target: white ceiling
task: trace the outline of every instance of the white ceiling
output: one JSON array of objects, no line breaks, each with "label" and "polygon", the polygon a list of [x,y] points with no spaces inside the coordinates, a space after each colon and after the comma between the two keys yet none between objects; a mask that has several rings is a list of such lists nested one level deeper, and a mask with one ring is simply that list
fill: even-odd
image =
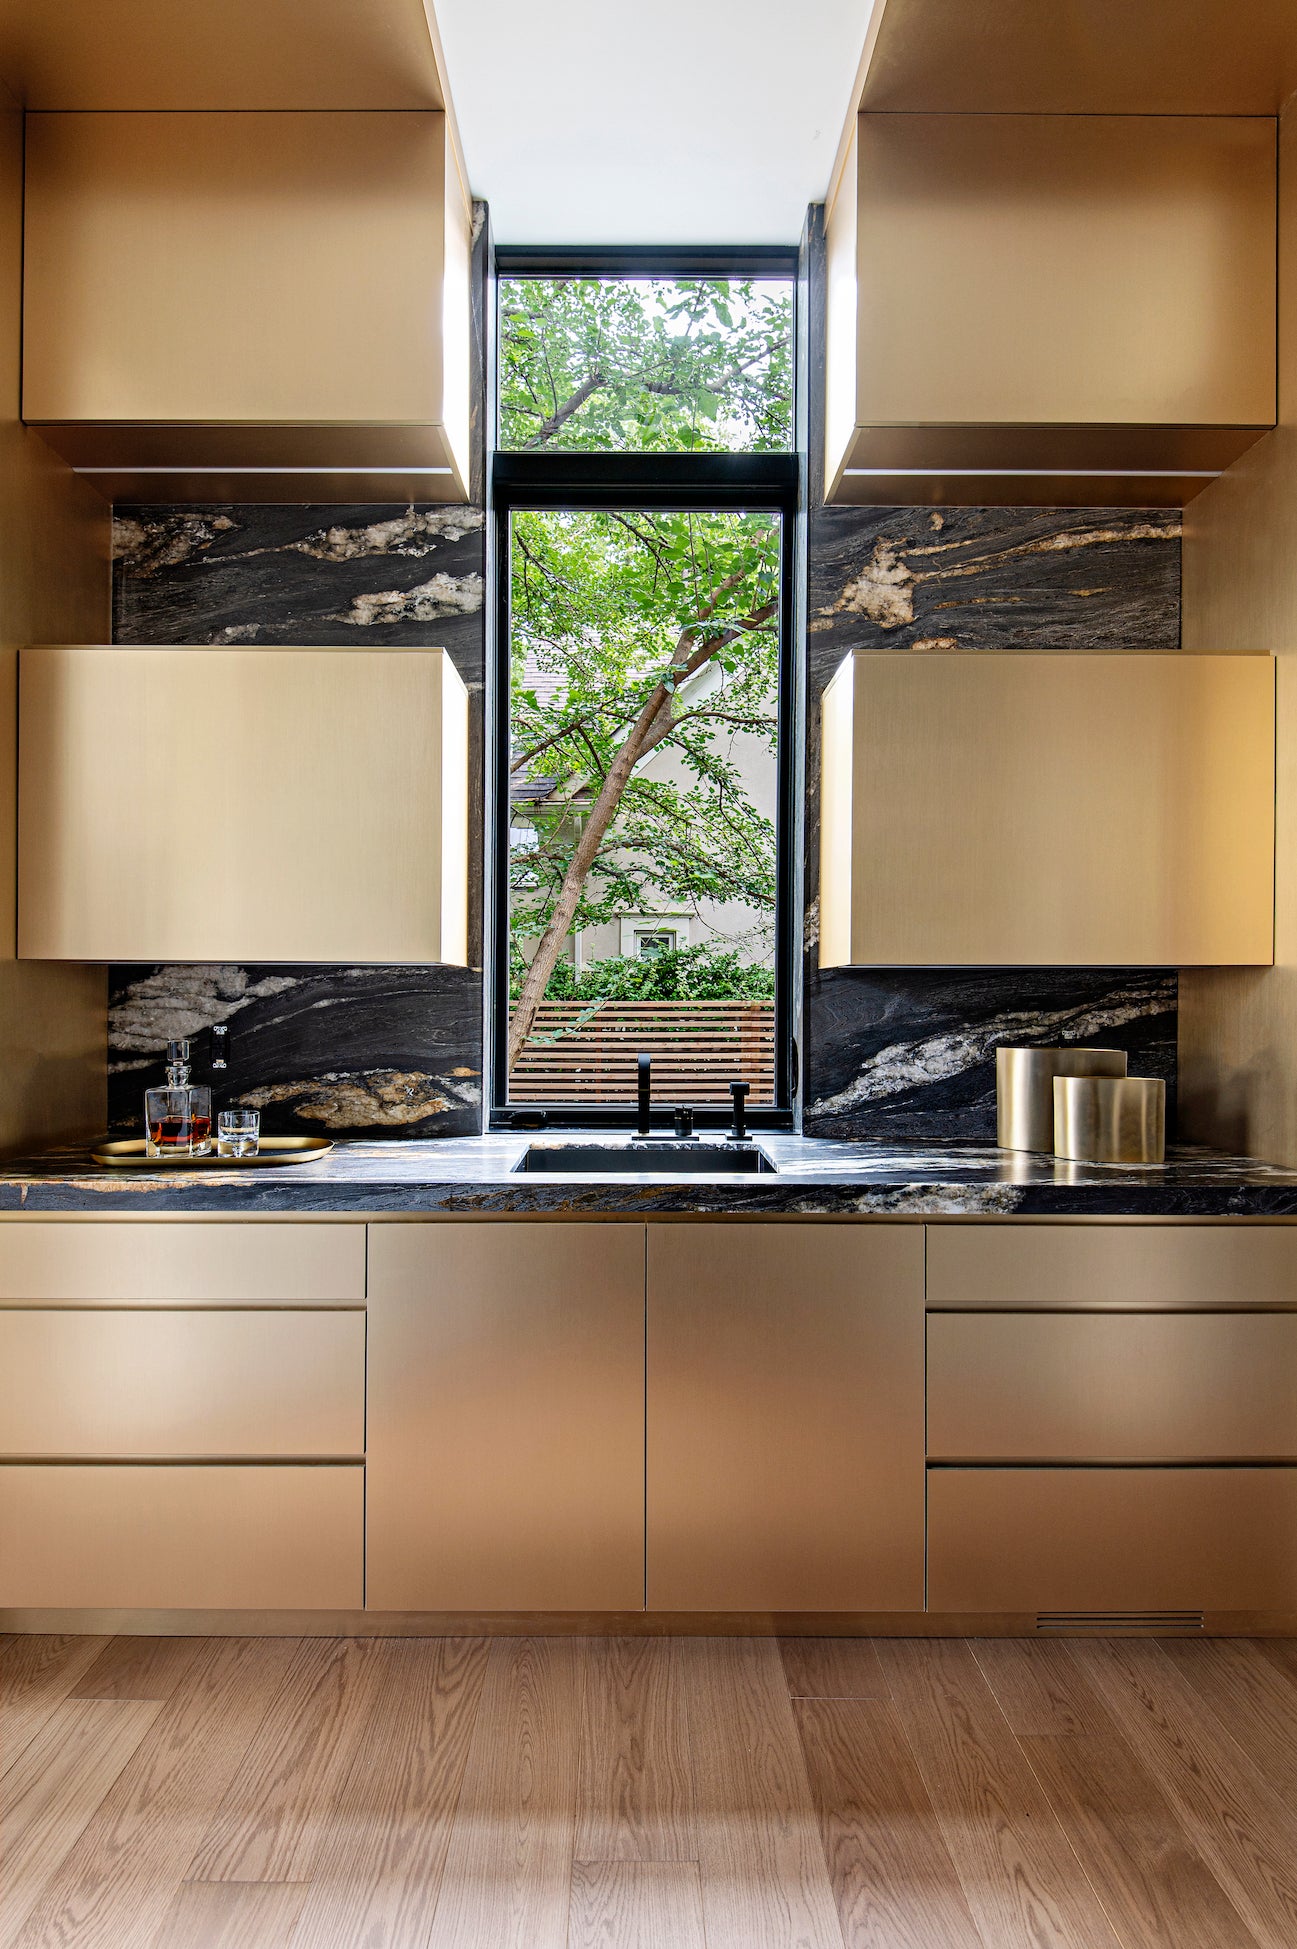
[{"label": "white ceiling", "polygon": [[435,0],[448,74],[474,194],[490,202],[495,240],[505,244],[702,243],[796,243],[808,203],[824,196],[875,0]]}]

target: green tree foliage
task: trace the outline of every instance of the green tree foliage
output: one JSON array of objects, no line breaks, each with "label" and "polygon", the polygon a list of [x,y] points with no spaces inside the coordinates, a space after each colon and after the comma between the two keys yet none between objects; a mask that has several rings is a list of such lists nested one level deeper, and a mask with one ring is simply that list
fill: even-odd
[{"label": "green tree foliage", "polygon": [[[510,865],[512,938],[537,944],[517,984],[510,1026],[510,1062],[516,1061],[551,982],[562,983],[563,948],[572,931],[634,913],[733,901],[772,914],[775,894],[775,839],[730,753],[736,734],[747,734],[775,747],[780,549],[777,518],[766,514],[629,512],[515,513],[511,540],[511,783],[514,812]],[[501,283],[501,441],[506,448],[643,451],[787,450],[792,444],[792,291],[787,280],[515,278]],[[648,776],[643,761],[669,744],[675,763]]]},{"label": "green tree foliage", "polygon": [[501,283],[500,390],[501,445],[508,449],[683,451],[788,450],[792,444],[792,291],[788,282],[717,279],[678,281],[640,279],[514,278]]},{"label": "green tree foliage", "polygon": [[[775,835],[771,823],[758,812],[729,750],[736,732],[754,735],[773,751],[777,729],[779,536],[777,517],[765,513],[516,512],[511,536],[512,785],[511,920],[514,938],[540,942],[514,1008],[510,1050],[516,1059],[572,930],[637,912],[671,911],[705,902],[738,901],[772,914],[775,896]],[[674,777],[645,776],[643,760],[667,744],[675,755]]]}]

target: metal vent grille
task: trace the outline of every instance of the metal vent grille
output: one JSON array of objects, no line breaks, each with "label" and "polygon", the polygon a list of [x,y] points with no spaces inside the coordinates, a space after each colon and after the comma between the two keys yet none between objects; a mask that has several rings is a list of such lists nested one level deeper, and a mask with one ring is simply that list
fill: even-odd
[{"label": "metal vent grille", "polygon": [[1201,1611],[1105,1611],[1040,1612],[1036,1619],[1036,1631],[1044,1633],[1099,1633],[1146,1632],[1154,1634],[1203,1630],[1205,1617]]}]

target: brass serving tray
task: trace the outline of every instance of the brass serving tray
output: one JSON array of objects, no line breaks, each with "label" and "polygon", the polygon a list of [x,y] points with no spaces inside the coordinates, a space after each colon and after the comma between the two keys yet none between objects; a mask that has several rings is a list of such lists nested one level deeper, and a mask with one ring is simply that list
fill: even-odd
[{"label": "brass serving tray", "polygon": [[214,1146],[207,1155],[149,1156],[144,1138],[105,1142],[94,1149],[91,1156],[96,1164],[116,1168],[154,1170],[189,1169],[209,1170],[213,1169],[271,1167],[308,1162],[320,1158],[333,1149],[333,1140],[316,1137],[292,1136],[262,1136],[257,1154],[238,1156],[219,1155]]}]

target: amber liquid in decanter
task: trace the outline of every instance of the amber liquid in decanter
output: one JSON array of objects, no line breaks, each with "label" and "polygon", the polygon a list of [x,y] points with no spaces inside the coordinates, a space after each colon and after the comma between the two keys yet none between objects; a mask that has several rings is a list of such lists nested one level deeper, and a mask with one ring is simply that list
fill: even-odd
[{"label": "amber liquid in decanter", "polygon": [[199,1155],[210,1148],[211,1117],[193,1113],[190,1117],[178,1116],[162,1116],[149,1124],[148,1137],[151,1149],[157,1152],[170,1150]]}]

